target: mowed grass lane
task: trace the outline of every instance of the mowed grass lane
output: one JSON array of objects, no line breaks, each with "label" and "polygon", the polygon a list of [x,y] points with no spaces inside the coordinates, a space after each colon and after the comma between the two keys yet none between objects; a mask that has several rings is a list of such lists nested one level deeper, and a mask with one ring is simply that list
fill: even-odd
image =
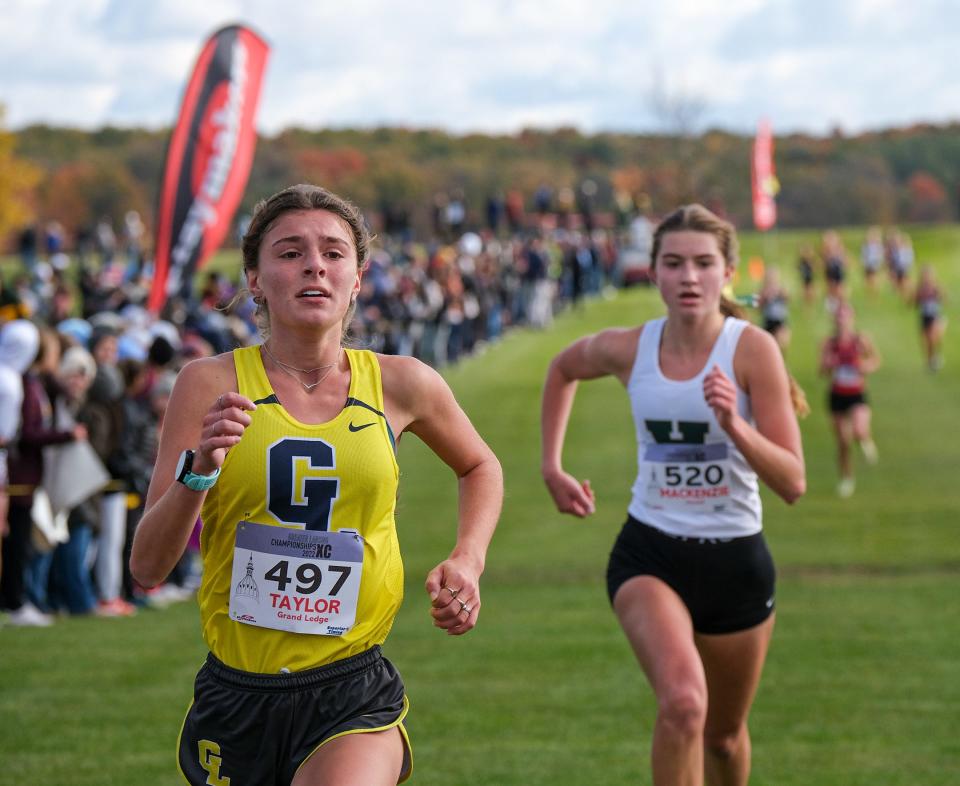
[{"label": "mowed grass lane", "polygon": [[[422,579],[453,543],[456,520],[455,482],[450,472],[412,437],[402,439],[398,524],[407,570],[407,599],[385,649],[405,676],[412,703],[408,724],[415,747],[415,784],[649,784],[649,742],[654,710],[649,690],[608,608],[603,581],[607,552],[622,521],[635,466],[633,429],[625,396],[618,383],[604,379],[581,385],[567,440],[566,467],[592,480],[599,506],[594,518],[581,522],[555,513],[539,478],[539,395],[549,358],[574,338],[605,326],[633,324],[663,311],[654,291],[639,288],[565,315],[547,332],[520,331],[446,374],[462,404],[504,464],[507,502],[484,574],[481,625],[467,637],[449,638],[430,626]],[[948,330],[947,365],[938,376],[923,371],[915,313],[883,286],[875,300],[865,297],[857,270],[852,275],[860,325],[875,338],[885,362],[870,384],[881,464],[858,468],[858,492],[849,501],[836,498],[834,449],[823,404],[826,384],[815,376],[817,345],[830,329],[821,301],[806,309],[794,301],[789,363],[815,409],[803,423],[809,494],[792,508],[765,493],[765,523],[779,570],[777,630],[753,714],[754,784],[948,784],[960,773],[957,592],[960,568],[957,403],[960,399],[960,345]],[[125,620],[64,620],[49,630],[0,629],[0,717],[7,719],[0,740],[0,784],[176,784],[173,749],[195,671],[204,655],[193,603]],[[949,292],[960,291],[960,234],[954,228],[913,231],[919,259],[935,262]],[[803,234],[782,234],[775,244],[787,282],[793,285],[793,251]],[[743,257],[770,248],[770,240],[746,237]],[[852,249],[863,232],[844,233]],[[755,286],[741,278],[739,293]]]}]

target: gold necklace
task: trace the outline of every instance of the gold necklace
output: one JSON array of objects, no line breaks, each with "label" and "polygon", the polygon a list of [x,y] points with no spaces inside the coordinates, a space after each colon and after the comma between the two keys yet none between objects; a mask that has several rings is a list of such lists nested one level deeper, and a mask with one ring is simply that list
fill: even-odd
[{"label": "gold necklace", "polygon": [[[302,369],[282,362],[277,359],[269,349],[265,342],[261,346],[270,358],[277,366],[279,369],[290,376],[296,381],[309,393],[326,379],[326,378],[338,364],[342,351],[342,347],[338,348],[338,352],[336,360],[330,364],[324,365],[311,369]],[[294,371],[306,374],[326,370],[315,382],[309,384],[304,382],[293,373]]]}]

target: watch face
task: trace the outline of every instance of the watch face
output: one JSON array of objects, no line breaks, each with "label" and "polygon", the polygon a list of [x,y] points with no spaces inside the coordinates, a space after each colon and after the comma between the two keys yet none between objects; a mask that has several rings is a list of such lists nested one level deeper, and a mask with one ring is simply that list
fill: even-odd
[{"label": "watch face", "polygon": [[184,476],[192,467],[193,452],[188,449],[182,452],[179,459],[175,474],[175,480],[182,480]]}]

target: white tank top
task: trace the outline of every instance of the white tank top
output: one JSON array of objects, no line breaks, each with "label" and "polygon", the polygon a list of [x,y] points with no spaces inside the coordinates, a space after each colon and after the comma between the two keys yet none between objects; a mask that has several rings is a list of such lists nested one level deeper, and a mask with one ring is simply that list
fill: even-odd
[{"label": "white tank top", "polygon": [[[751,535],[761,531],[761,505],[756,474],[719,424],[703,397],[703,378],[716,364],[737,385],[732,363],[739,338],[749,322],[727,317],[703,369],[695,377],[682,381],[667,379],[659,367],[659,351],[665,318],[646,322],[640,336],[635,362],[627,385],[638,441],[638,474],[633,486],[629,513],[638,520],[675,536],[718,539]],[[738,411],[745,420],[753,422],[748,395],[738,387]]]}]

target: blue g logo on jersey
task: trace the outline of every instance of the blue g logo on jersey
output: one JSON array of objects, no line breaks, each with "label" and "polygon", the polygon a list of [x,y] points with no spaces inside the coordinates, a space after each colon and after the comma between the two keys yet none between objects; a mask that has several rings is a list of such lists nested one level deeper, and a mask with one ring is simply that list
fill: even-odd
[{"label": "blue g logo on jersey", "polygon": [[267,510],[282,524],[299,525],[308,530],[329,530],[334,502],[339,495],[339,479],[325,474],[336,467],[334,446],[321,439],[285,438],[268,447],[267,468]]}]

